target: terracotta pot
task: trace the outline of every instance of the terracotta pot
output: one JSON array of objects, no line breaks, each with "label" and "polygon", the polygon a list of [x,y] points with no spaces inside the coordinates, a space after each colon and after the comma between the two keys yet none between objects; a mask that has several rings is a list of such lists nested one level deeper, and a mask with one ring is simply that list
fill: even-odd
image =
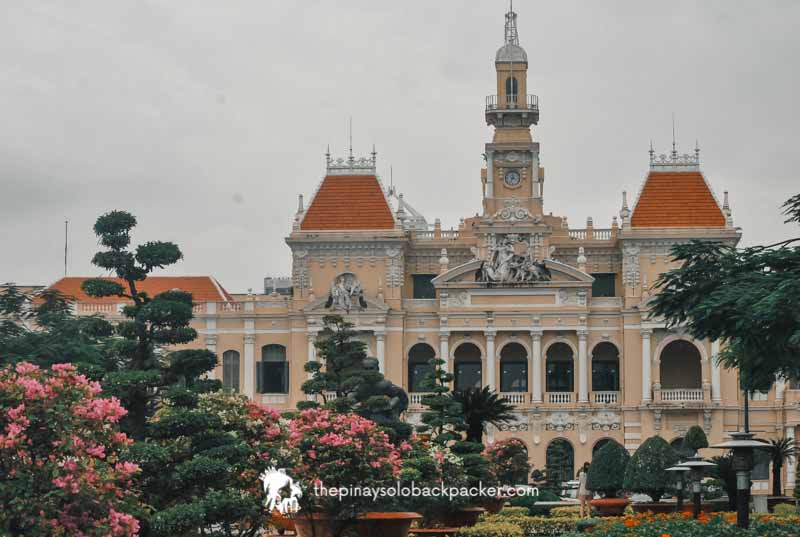
[{"label": "terracotta pot", "polygon": [[411,524],[416,520],[423,519],[421,514],[414,512],[369,512],[358,516],[356,523],[356,529],[360,537],[407,537]]},{"label": "terracotta pot", "polygon": [[448,511],[435,512],[431,517],[431,522],[437,525],[447,527],[457,527],[474,526],[477,522],[479,518],[486,510],[482,507],[466,507]]},{"label": "terracotta pot", "polygon": [[344,525],[344,522],[330,515],[323,513],[313,513],[301,512],[291,516],[294,522],[296,534],[300,537],[336,537],[341,531]]},{"label": "terracotta pot", "polygon": [[621,516],[624,512],[625,508],[631,503],[627,498],[604,498],[600,499],[591,500],[590,505],[595,508],[600,516]]},{"label": "terracotta pot", "polygon": [[281,536],[286,531],[296,532],[294,520],[283,515],[277,511],[273,511],[270,519],[270,523],[275,527]]},{"label": "terracotta pot", "polygon": [[650,512],[654,514],[666,514],[675,512],[676,508],[676,503],[664,503],[660,502],[658,503],[633,503],[632,508],[635,513],[639,513]]},{"label": "terracotta pot", "polygon": [[491,514],[495,514],[499,513],[508,499],[507,497],[487,498],[482,499],[480,506],[484,508],[487,512]]}]

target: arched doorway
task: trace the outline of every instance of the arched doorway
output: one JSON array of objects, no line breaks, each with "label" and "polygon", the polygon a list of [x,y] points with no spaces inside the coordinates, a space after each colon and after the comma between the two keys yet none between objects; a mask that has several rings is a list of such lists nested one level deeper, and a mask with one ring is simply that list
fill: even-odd
[{"label": "arched doorway", "polygon": [[575,475],[574,468],[574,451],[572,445],[564,439],[560,438],[556,438],[547,446],[546,455],[546,475],[548,484],[553,487],[560,490],[563,482],[568,481],[573,479]]},{"label": "arched doorway", "polygon": [[500,354],[500,392],[528,392],[528,361],[526,349],[520,344],[516,342],[511,342],[503,347]]},{"label": "arched doorway", "polygon": [[551,392],[574,392],[574,365],[573,352],[570,346],[562,342],[556,342],[547,349],[546,370],[546,391]]},{"label": "arched doorway", "polygon": [[702,377],[701,354],[695,345],[685,340],[675,340],[666,345],[660,355],[660,383],[662,389],[702,389]]},{"label": "arched doorway", "polygon": [[457,392],[473,388],[481,389],[482,385],[482,372],[481,351],[474,343],[462,343],[454,350],[454,388]]},{"label": "arched doorway", "polygon": [[423,392],[430,391],[430,387],[425,385],[426,380],[431,372],[433,371],[433,367],[430,363],[435,356],[435,351],[431,346],[425,343],[417,343],[409,349],[408,358],[408,386],[410,392]]},{"label": "arched doorway", "polygon": [[619,391],[619,351],[615,345],[609,342],[602,342],[595,346],[592,352],[592,391],[598,392],[609,391]]}]

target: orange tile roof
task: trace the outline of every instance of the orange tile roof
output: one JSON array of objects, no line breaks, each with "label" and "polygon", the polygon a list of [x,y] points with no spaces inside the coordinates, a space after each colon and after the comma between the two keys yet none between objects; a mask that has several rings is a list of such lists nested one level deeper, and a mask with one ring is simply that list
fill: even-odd
[{"label": "orange tile roof", "polygon": [[631,227],[725,227],[726,219],[701,173],[697,171],[685,172],[659,172],[651,171],[649,174],[632,214]]},{"label": "orange tile roof", "polygon": [[393,229],[395,225],[393,215],[380,184],[375,175],[345,176],[328,175],[324,180],[308,208],[300,226],[300,230],[368,230]]},{"label": "orange tile roof", "polygon": [[[232,300],[231,295],[211,276],[195,276],[191,277],[175,276],[151,276],[142,281],[137,283],[137,291],[145,291],[151,298],[159,293],[174,289],[179,289],[192,294],[194,300],[198,302],[213,301],[227,301]],[[125,300],[118,297],[92,297],[84,293],[81,287],[82,282],[91,278],[85,277],[66,277],[59,280],[48,288],[55,289],[79,302],[120,302]],[[110,277],[101,277],[103,279],[125,284],[122,279]]]}]

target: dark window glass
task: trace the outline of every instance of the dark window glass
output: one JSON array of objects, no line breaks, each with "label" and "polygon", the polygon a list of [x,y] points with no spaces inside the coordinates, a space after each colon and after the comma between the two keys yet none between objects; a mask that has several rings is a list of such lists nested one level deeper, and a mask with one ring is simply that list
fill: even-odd
[{"label": "dark window glass", "polygon": [[286,360],[286,349],[281,345],[267,345],[262,348],[262,357],[261,361],[257,363],[257,393],[274,393],[283,394],[288,393],[289,379],[289,365]]},{"label": "dark window glass", "polygon": [[754,465],[752,470],[751,479],[756,480],[766,480],[770,479],[770,471],[769,473],[771,459],[769,454],[766,450],[758,449],[754,449]]},{"label": "dark window glass", "polygon": [[508,103],[515,103],[518,92],[518,82],[516,78],[510,77],[506,79],[506,84],[505,84],[507,100]]},{"label": "dark window glass", "polygon": [[591,275],[595,278],[592,287],[592,297],[612,297],[616,296],[616,291],[615,287],[616,275],[613,273],[595,273]]},{"label": "dark window glass", "polygon": [[564,343],[555,343],[547,350],[546,373],[546,390],[549,392],[574,392],[574,365],[572,349]]},{"label": "dark window glass", "polygon": [[527,379],[528,375],[526,362],[518,363],[507,362],[501,364],[501,392],[527,392]]},{"label": "dark window glass", "polygon": [[592,364],[592,391],[619,391],[619,361],[617,348],[611,342],[601,342],[593,349]]},{"label": "dark window glass", "polygon": [[436,298],[435,288],[431,282],[431,280],[437,276],[434,274],[412,274],[413,292],[413,299],[431,299]]},{"label": "dark window glass", "polygon": [[430,345],[423,343],[417,343],[409,351],[408,374],[408,381],[409,391],[414,392],[425,392],[430,391],[431,387],[424,384],[428,376],[433,370],[430,362],[435,356],[435,351]]},{"label": "dark window glass", "polygon": [[480,389],[482,384],[481,371],[481,363],[465,363],[464,362],[456,364],[455,385],[455,391],[461,391],[472,388]]},{"label": "dark window glass", "polygon": [[223,388],[230,391],[239,392],[240,363],[240,356],[239,352],[232,350],[228,350],[223,353]]}]

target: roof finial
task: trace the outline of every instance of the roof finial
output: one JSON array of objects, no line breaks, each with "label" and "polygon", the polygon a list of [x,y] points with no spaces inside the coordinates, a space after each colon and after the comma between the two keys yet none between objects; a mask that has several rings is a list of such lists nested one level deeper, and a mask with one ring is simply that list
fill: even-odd
[{"label": "roof finial", "polygon": [[699,163],[699,155],[700,153],[699,142],[696,138],[695,153],[695,157],[697,161],[698,165]]},{"label": "roof finial", "polygon": [[653,146],[653,141],[651,138],[650,143],[650,145],[649,152],[651,164],[652,164],[655,158],[655,152]]},{"label": "roof finial", "polygon": [[350,116],[349,119],[349,127],[348,131],[349,143],[349,155],[348,159],[351,164],[354,160],[353,154],[352,139],[352,116]]},{"label": "roof finial", "polygon": [[517,14],[513,10],[513,0],[511,0],[509,10],[505,16],[505,44],[519,45],[518,35],[516,22]]},{"label": "roof finial", "polygon": [[373,144],[371,155],[372,161],[373,166],[375,166],[377,153],[376,154],[375,144]]},{"label": "roof finial", "polygon": [[327,144],[325,156],[326,158],[326,166],[330,167],[331,159],[330,148],[329,144]]},{"label": "roof finial", "polygon": [[672,117],[672,154],[673,158],[677,157],[676,143],[675,126],[675,115],[673,112]]}]

